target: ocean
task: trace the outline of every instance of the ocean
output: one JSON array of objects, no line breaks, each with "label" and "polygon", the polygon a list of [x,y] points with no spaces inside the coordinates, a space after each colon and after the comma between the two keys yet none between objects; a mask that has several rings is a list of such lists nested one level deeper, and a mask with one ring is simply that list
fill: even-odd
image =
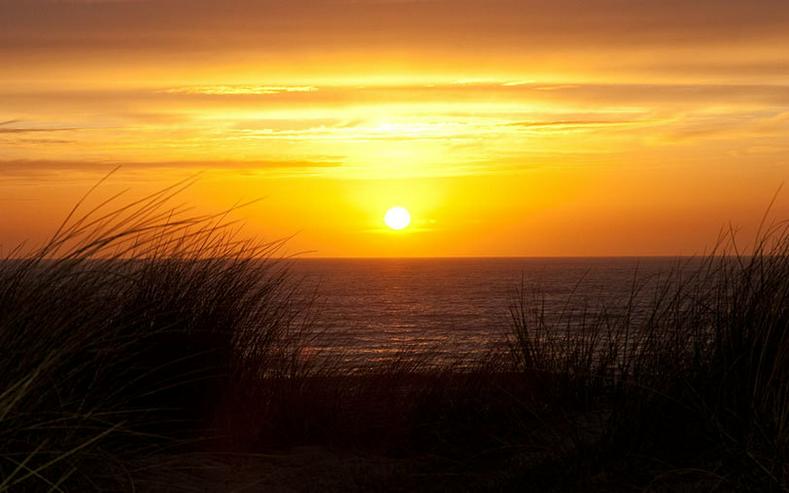
[{"label": "ocean", "polygon": [[[657,279],[679,265],[682,259],[661,257],[628,258],[474,258],[430,259],[301,259],[294,262],[294,272],[317,297],[313,310],[315,335],[311,348],[347,365],[366,366],[401,358],[414,350],[432,355],[436,361],[470,361],[506,347],[511,326],[510,309],[516,301],[519,288],[524,285],[529,292],[536,292],[547,317],[557,316],[568,307],[585,303],[592,312],[598,307],[620,305],[628,299],[636,278],[640,282]],[[649,289],[644,289],[641,296],[646,299]]]}]

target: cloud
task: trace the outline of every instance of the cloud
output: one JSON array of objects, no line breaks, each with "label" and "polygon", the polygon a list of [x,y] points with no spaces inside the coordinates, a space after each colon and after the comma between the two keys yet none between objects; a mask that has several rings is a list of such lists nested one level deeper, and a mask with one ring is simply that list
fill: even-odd
[{"label": "cloud", "polygon": [[645,122],[642,120],[612,120],[608,121],[604,120],[557,120],[555,121],[524,121],[508,123],[505,125],[509,126],[524,127],[581,127],[592,127],[616,125],[627,125]]},{"label": "cloud", "polygon": [[214,86],[203,86],[166,89],[160,92],[168,94],[209,95],[216,95],[220,96],[229,95],[273,95],[286,93],[300,93],[315,92],[319,88],[312,86],[271,86],[249,85],[216,85]]},{"label": "cloud", "polygon": [[20,177],[65,172],[98,173],[104,173],[120,165],[122,171],[132,171],[162,169],[186,169],[198,171],[203,170],[241,170],[239,171],[298,169],[305,170],[319,168],[328,168],[342,166],[341,162],[334,160],[272,160],[240,161],[172,161],[150,162],[96,161],[58,160],[34,160],[19,159],[15,160],[0,160],[0,176],[15,176]]},{"label": "cloud", "polygon": [[9,120],[7,121],[0,122],[0,134],[15,134],[26,133],[49,132],[80,130],[79,128],[71,127],[52,127],[30,126],[10,126],[23,122],[20,120]]},{"label": "cloud", "polygon": [[492,47],[531,53],[570,47],[611,47],[624,52],[635,46],[679,47],[697,44],[787,40],[788,3],[784,0],[694,0],[636,1],[610,0],[442,0],[409,2],[326,0],[237,0],[230,5],[212,0],[127,1],[69,1],[31,0],[0,2],[0,51],[89,51],[148,50],[167,56],[169,52],[219,51],[217,45],[231,51],[294,53],[300,51],[329,50],[403,48],[479,49],[484,52]]},{"label": "cloud", "polygon": [[48,132],[66,131],[79,130],[76,128],[56,128],[52,129],[32,128],[0,128],[0,134],[12,134],[25,133]]},{"label": "cloud", "polygon": [[22,144],[44,145],[51,144],[73,144],[77,141],[63,139],[31,138],[26,138],[24,139],[19,139],[15,142]]},{"label": "cloud", "polygon": [[[30,111],[32,107],[39,112],[78,112],[84,114],[86,109],[106,116],[111,114],[150,122],[176,123],[196,114],[194,109],[227,108],[238,110],[253,108],[260,110],[306,108],[314,111],[321,107],[346,107],[350,105],[435,103],[515,102],[547,104],[564,103],[577,103],[585,105],[658,105],[667,103],[694,104],[721,103],[725,104],[747,102],[780,106],[789,105],[789,84],[719,84],[706,82],[690,83],[652,83],[604,82],[565,84],[527,83],[503,85],[506,81],[467,84],[437,83],[427,84],[372,84],[361,86],[356,83],[340,81],[329,87],[271,85],[239,86],[230,85],[148,89],[142,88],[121,90],[105,87],[92,90],[65,90],[58,88],[44,88],[0,91],[0,106],[15,112]],[[29,124],[25,127],[56,128],[52,123],[46,126]],[[61,127],[76,127],[72,118],[69,123],[60,123]],[[53,116],[48,114],[37,118],[51,120]],[[265,106],[254,107],[259,102]]]}]

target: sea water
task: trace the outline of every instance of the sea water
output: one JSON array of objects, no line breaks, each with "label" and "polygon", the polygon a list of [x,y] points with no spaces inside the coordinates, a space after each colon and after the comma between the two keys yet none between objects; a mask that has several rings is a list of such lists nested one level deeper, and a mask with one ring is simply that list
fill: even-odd
[{"label": "sea water", "polygon": [[[525,287],[527,291],[527,309],[538,308],[550,319],[555,319],[570,307],[584,305],[590,312],[605,306],[609,309],[626,304],[635,286],[652,279],[656,279],[683,264],[683,259],[659,257],[661,258],[464,258],[430,259],[301,259],[294,262],[293,272],[318,296],[313,309],[315,335],[311,348],[346,364],[364,365],[396,359],[415,351],[430,354],[439,360],[470,360],[507,346],[512,326],[510,310],[519,299],[518,291]],[[528,306],[538,302],[539,307]]]}]

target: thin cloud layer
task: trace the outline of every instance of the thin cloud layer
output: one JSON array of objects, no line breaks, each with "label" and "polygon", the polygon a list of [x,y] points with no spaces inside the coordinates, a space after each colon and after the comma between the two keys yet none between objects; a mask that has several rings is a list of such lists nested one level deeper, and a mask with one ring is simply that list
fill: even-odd
[{"label": "thin cloud layer", "polygon": [[0,197],[17,197],[45,182],[53,191],[41,200],[42,216],[65,205],[81,186],[121,163],[126,176],[153,189],[176,175],[209,169],[215,181],[200,198],[200,204],[271,191],[276,230],[285,235],[304,228],[303,248],[344,255],[390,254],[380,241],[364,235],[379,228],[379,209],[408,201],[415,218],[436,225],[407,251],[421,254],[569,254],[580,241],[561,235],[582,223],[603,253],[640,253],[643,245],[614,246],[606,237],[615,223],[622,243],[639,236],[656,240],[653,252],[673,254],[696,240],[673,238],[667,225],[686,220],[707,239],[731,216],[763,207],[760,199],[789,178],[789,6],[786,0],[664,0],[237,0],[0,0]]}]

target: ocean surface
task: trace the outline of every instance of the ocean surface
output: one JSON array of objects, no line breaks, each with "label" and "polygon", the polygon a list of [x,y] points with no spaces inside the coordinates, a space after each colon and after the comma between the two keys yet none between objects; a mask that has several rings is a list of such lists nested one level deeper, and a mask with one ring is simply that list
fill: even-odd
[{"label": "ocean surface", "polygon": [[363,366],[399,359],[414,349],[432,354],[439,362],[473,359],[506,347],[511,324],[510,309],[518,298],[518,290],[524,285],[528,292],[539,292],[538,300],[548,317],[557,316],[570,305],[586,304],[592,311],[600,306],[621,304],[628,299],[636,279],[641,282],[657,279],[683,261],[676,258],[475,258],[447,259],[301,259],[294,262],[294,272],[317,297],[314,309],[316,335],[311,347],[348,365]]}]

